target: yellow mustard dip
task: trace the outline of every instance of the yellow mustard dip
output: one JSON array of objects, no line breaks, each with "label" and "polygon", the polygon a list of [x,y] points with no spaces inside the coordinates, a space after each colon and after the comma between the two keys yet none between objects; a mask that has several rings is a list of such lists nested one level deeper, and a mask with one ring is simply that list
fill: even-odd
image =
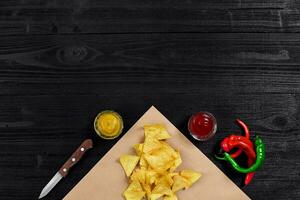
[{"label": "yellow mustard dip", "polygon": [[105,139],[113,139],[119,136],[122,131],[123,127],[123,121],[120,115],[117,113],[113,111],[111,111],[107,110],[109,111],[104,111],[98,114],[98,115],[95,120],[94,124],[95,130],[99,136]]}]

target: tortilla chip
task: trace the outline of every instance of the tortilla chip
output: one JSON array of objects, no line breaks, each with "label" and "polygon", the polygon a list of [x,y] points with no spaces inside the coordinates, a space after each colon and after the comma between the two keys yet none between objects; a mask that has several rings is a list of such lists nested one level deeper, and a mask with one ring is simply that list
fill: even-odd
[{"label": "tortilla chip", "polygon": [[145,171],[148,167],[148,164],[146,159],[145,158],[143,154],[140,158],[140,160],[139,164],[141,169],[145,169]]},{"label": "tortilla chip", "polygon": [[166,139],[171,138],[171,137],[163,125],[159,124],[155,124],[157,125],[146,125],[144,126],[145,138],[148,137],[152,137],[158,140],[162,140]]},{"label": "tortilla chip", "polygon": [[146,137],[144,142],[143,149],[143,153],[149,154],[153,152],[153,151],[158,149],[161,148],[161,142],[160,144],[159,140],[156,139],[151,137]]},{"label": "tortilla chip", "polygon": [[146,183],[150,185],[154,183],[155,183],[155,182],[157,179],[159,174],[155,171],[153,170],[147,170],[145,174]]},{"label": "tortilla chip", "polygon": [[174,165],[174,160],[175,160],[173,156],[170,155],[174,154],[168,150],[164,148],[162,148],[160,149],[155,151],[151,154],[145,154],[145,158],[152,169],[154,169],[157,171],[162,172],[167,170]]},{"label": "tortilla chip", "polygon": [[130,180],[134,181],[138,181],[142,184],[145,184],[146,180],[145,177],[146,171],[143,169],[136,169],[136,171],[135,169],[130,177]]},{"label": "tortilla chip", "polygon": [[161,182],[155,186],[152,191],[152,194],[170,195],[174,194],[173,193],[171,189],[170,185],[168,185],[168,184],[164,182]]},{"label": "tortilla chip", "polygon": [[137,181],[133,181],[126,190],[123,194],[126,199],[127,200],[140,200],[145,196],[145,192],[144,192],[142,187],[140,183]]},{"label": "tortilla chip", "polygon": [[184,188],[188,188],[189,187],[189,183],[188,180],[187,180],[183,177],[179,175],[175,175],[173,178],[174,182],[172,187],[172,191],[175,192]]},{"label": "tortilla chip", "polygon": [[180,173],[181,176],[185,178],[185,179],[189,181],[189,184],[190,186],[198,180],[202,175],[199,173],[192,170],[182,170]]},{"label": "tortilla chip", "polygon": [[177,157],[175,158],[173,166],[170,168],[170,172],[171,172],[175,171],[178,166],[180,166],[180,165],[182,162],[181,157],[179,151],[176,151]]},{"label": "tortilla chip", "polygon": [[172,177],[174,176],[170,173],[169,173],[162,175],[160,178],[156,179],[155,184],[155,185],[162,184],[162,183],[168,185],[170,187],[172,186],[174,182]]},{"label": "tortilla chip", "polygon": [[140,156],[141,156],[141,155],[143,151],[143,143],[139,144],[136,144],[133,146],[135,150],[137,155]]},{"label": "tortilla chip", "polygon": [[136,166],[139,160],[139,157],[138,156],[130,155],[122,155],[120,158],[120,162],[127,176],[128,177],[129,177]]}]

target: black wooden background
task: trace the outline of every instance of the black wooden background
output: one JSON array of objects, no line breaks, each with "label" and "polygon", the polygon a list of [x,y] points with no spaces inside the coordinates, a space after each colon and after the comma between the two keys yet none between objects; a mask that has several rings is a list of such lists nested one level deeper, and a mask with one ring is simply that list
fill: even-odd
[{"label": "black wooden background", "polygon": [[184,133],[188,135],[186,125],[188,117],[194,112],[203,110],[212,112],[217,117],[219,129],[216,137],[208,142],[193,142],[240,187],[244,177],[231,171],[212,157],[215,144],[230,133],[241,131],[234,123],[235,118],[240,118],[248,124],[253,134],[261,135],[266,143],[267,157],[263,169],[258,172],[250,185],[242,188],[252,199],[300,199],[300,136],[299,132],[300,74],[300,32],[300,1],[296,0],[154,0],[120,0],[110,1],[88,0],[1,0],[0,7],[0,200],[21,200],[37,199],[44,186],[85,137],[93,137],[96,146],[72,171],[66,179],[62,180],[45,199],[62,199],[71,189],[113,145],[117,140],[105,141],[95,137],[92,126],[93,119],[100,110],[112,109],[121,113],[125,121],[125,132],[153,104],[164,114]]}]

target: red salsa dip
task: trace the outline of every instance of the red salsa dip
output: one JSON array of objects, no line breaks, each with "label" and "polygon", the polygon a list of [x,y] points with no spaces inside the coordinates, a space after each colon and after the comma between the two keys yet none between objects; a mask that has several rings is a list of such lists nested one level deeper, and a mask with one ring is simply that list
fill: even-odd
[{"label": "red salsa dip", "polygon": [[205,141],[209,139],[214,136],[217,129],[217,123],[215,118],[211,113],[207,112],[198,112],[190,117],[188,124],[188,128],[190,133],[196,140]]}]

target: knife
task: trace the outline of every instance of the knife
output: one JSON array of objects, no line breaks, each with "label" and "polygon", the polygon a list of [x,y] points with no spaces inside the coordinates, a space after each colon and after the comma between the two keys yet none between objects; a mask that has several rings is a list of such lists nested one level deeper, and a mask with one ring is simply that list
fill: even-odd
[{"label": "knife", "polygon": [[93,143],[91,139],[86,139],[65,163],[60,169],[48,183],[43,189],[41,193],[40,194],[39,199],[40,199],[46,196],[54,187],[61,179],[67,175],[71,167],[73,166],[80,160],[87,150],[92,148],[93,147]]}]

